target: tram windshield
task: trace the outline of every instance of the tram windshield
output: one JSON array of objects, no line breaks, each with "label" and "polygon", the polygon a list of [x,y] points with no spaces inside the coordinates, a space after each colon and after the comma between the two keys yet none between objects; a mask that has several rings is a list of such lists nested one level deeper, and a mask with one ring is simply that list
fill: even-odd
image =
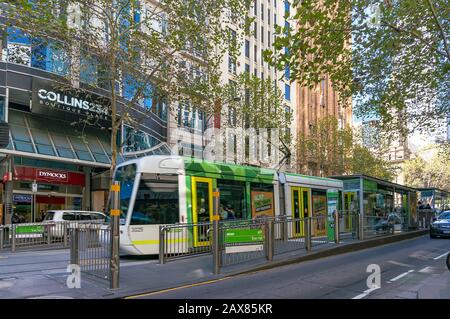
[{"label": "tram windshield", "polygon": [[132,225],[165,224],[171,224],[179,222],[179,203],[178,180],[178,175],[162,175],[150,173],[143,173],[140,179],[139,186],[134,205],[130,223]]},{"label": "tram windshield", "polygon": [[121,224],[125,224],[126,216],[129,207],[133,189],[135,179],[136,175],[136,165],[134,164],[123,166],[118,168],[116,172],[115,180],[119,181],[120,185],[120,207],[121,211],[120,220]]}]

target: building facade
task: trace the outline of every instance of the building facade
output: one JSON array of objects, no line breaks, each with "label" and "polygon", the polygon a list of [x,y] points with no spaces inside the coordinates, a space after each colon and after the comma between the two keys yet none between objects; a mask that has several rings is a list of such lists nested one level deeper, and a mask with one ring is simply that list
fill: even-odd
[{"label": "building facade", "polygon": [[[221,84],[228,84],[234,81],[240,74],[249,73],[262,80],[272,79],[274,85],[284,94],[284,111],[292,114],[292,118],[296,119],[297,109],[297,86],[295,82],[291,82],[290,71],[288,67],[282,72],[278,71],[263,60],[263,50],[272,50],[275,37],[275,29],[276,25],[290,27],[289,17],[294,13],[289,1],[277,0],[253,0],[248,12],[249,18],[253,19],[250,29],[250,35],[244,37],[244,30],[240,29],[235,25],[229,24],[228,26],[232,35],[237,38],[242,39],[238,56],[234,57],[230,54],[224,54],[221,65]],[[233,121],[233,112],[226,101],[220,105],[220,111],[213,114],[206,114],[181,105],[178,109],[170,111],[169,130],[169,141],[171,148],[178,143],[184,148],[184,154],[202,158],[205,146],[211,141],[203,134],[209,129],[218,129],[224,131]],[[185,130],[186,134],[192,133],[191,143],[180,144],[180,134],[170,134],[178,129]],[[297,123],[294,119],[290,128],[291,134],[295,135]],[[224,161],[234,162],[236,160],[224,157]]]},{"label": "building facade", "polygon": [[[2,34],[0,64],[0,120],[8,122],[10,130],[10,144],[4,149],[0,149],[1,191],[1,205],[0,223],[10,223],[37,222],[42,220],[44,212],[51,209],[77,209],[103,211],[106,204],[109,185],[109,171],[111,160],[111,117],[107,86],[103,87],[98,76],[100,66],[94,65],[88,77],[80,71],[77,75],[65,62],[60,48],[41,43],[14,26],[2,27]],[[149,112],[142,103],[131,110],[131,116],[142,119],[138,127],[122,125],[118,138],[121,154],[117,162],[125,160],[127,156],[134,157],[143,152],[148,153],[165,144],[167,135],[167,105],[161,101]],[[126,105],[123,94],[118,104],[120,114],[121,105]],[[126,82],[119,84],[121,92],[126,92]]]},{"label": "building facade", "polygon": [[[353,124],[352,115],[352,109],[351,100],[348,106],[344,107],[338,103],[338,94],[333,88],[329,77],[325,76],[321,83],[314,88],[297,87],[296,93],[297,97],[296,112],[295,120],[297,129],[297,136],[306,136],[310,135],[312,130],[317,123],[321,120],[331,116],[337,119],[338,123],[338,128],[342,129],[346,127],[352,128]],[[302,149],[297,149],[297,172],[304,173],[311,175],[320,175],[319,168],[313,158],[304,158]]]}]

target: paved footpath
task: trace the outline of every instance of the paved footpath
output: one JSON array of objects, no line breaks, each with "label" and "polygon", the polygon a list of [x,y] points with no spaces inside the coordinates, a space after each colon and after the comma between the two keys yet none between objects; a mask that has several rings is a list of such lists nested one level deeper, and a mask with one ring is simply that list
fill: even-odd
[{"label": "paved footpath", "polygon": [[[258,259],[245,263],[222,268],[221,274],[215,276],[212,272],[212,256],[208,255],[169,262],[163,265],[159,264],[155,258],[140,258],[127,256],[121,257],[120,284],[120,289],[113,291],[108,288],[108,282],[83,275],[81,283],[81,289],[69,289],[66,283],[68,276],[67,268],[69,259],[69,250],[54,250],[52,251],[35,251],[11,253],[6,251],[0,252],[0,298],[116,298],[159,291],[181,286],[192,285],[196,286],[203,282],[227,279],[234,275],[263,267],[267,267],[268,263],[263,259]],[[301,250],[275,256],[272,266],[277,266],[290,262],[295,262],[308,259],[329,255],[333,255],[336,247],[333,243],[316,246],[311,254]],[[354,243],[350,242],[344,242],[337,247],[341,250],[351,250]],[[431,281],[429,285],[438,285]],[[423,294],[430,294],[424,290]],[[411,241],[407,240],[402,243]]]}]

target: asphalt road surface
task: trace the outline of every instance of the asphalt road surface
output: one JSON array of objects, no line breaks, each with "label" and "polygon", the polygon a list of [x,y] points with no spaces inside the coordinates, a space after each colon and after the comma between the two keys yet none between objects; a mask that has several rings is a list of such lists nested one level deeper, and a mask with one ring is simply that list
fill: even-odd
[{"label": "asphalt road surface", "polygon": [[[450,239],[431,239],[427,236],[423,236],[414,239],[354,252],[276,268],[228,278],[198,285],[182,287],[159,292],[135,296],[137,298],[196,298],[209,299],[213,298],[228,299],[243,298],[247,299],[270,298],[274,299],[303,298],[325,298],[352,299],[375,298],[391,299],[398,298],[414,299],[423,296],[430,298],[438,298],[436,286],[429,285],[430,280],[441,281],[443,276],[447,276],[448,270],[445,263],[447,254],[450,250]],[[378,265],[381,272],[379,288],[367,286],[367,279],[377,267],[372,265]],[[448,278],[443,290],[450,288]],[[375,279],[371,279],[370,283],[377,283]],[[450,294],[445,296],[440,298],[450,298]],[[371,272],[367,271],[370,264]]]}]

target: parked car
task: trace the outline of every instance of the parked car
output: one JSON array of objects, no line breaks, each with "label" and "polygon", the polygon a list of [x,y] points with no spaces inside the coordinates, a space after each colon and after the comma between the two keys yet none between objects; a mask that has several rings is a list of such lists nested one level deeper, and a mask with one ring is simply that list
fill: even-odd
[{"label": "parked car", "polygon": [[42,223],[47,226],[46,229],[47,233],[49,231],[52,237],[64,237],[65,227],[68,229],[72,228],[81,224],[90,223],[95,223],[102,224],[106,219],[106,215],[100,212],[90,211],[63,210],[62,210],[50,210],[52,211],[47,211]]},{"label": "parked car", "polygon": [[441,213],[431,225],[430,230],[430,238],[443,237],[450,237],[450,211],[445,211]]}]

